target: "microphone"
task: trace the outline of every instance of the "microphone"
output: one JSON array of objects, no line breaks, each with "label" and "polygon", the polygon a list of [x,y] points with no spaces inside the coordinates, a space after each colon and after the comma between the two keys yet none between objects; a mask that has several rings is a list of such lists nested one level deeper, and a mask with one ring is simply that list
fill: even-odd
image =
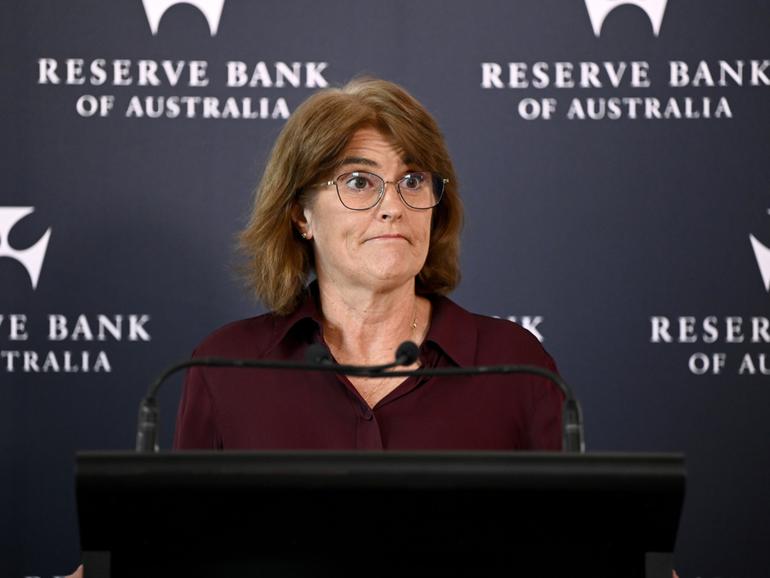
[{"label": "microphone", "polygon": [[305,362],[311,364],[332,364],[332,359],[331,354],[326,346],[320,343],[313,343],[305,350]]},{"label": "microphone", "polygon": [[414,363],[419,358],[419,349],[413,342],[407,341],[398,346],[395,362],[374,366],[342,365],[334,363],[327,348],[321,344],[312,344],[306,350],[304,362],[245,359],[233,359],[217,357],[202,357],[189,359],[175,364],[165,370],[153,383],[140,404],[135,448],[137,452],[158,452],[157,434],[159,418],[159,410],[156,397],[159,389],[166,379],[182,369],[197,366],[275,369],[301,371],[315,371],[332,372],[363,377],[407,377],[470,376],[488,374],[524,374],[537,375],[554,383],[564,395],[562,415],[563,451],[583,453],[585,449],[581,407],[567,383],[556,373],[540,366],[524,365],[503,365],[491,366],[422,368],[414,370],[398,370],[385,372],[385,370]]},{"label": "microphone", "polygon": [[405,341],[399,345],[396,351],[396,360],[395,365],[401,365],[405,366],[410,365],[419,359],[419,348],[413,341]]}]

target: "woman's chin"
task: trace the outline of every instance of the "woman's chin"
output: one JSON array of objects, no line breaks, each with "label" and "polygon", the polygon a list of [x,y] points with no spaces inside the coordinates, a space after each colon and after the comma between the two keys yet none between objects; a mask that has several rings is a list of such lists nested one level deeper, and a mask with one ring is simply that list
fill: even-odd
[{"label": "woman's chin", "polygon": [[403,267],[371,270],[366,277],[366,283],[370,284],[371,288],[379,291],[396,289],[408,284],[412,283],[417,273],[411,270],[404,269]]}]

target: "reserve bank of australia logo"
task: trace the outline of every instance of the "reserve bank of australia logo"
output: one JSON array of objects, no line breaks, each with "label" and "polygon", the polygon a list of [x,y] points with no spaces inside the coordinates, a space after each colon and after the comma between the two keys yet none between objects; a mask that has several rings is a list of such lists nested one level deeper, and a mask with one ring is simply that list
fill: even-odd
[{"label": "reserve bank of australia logo", "polygon": [[36,243],[27,249],[19,250],[12,248],[9,243],[9,236],[12,229],[19,221],[34,211],[34,207],[0,207],[0,257],[9,257],[19,262],[25,269],[29,275],[33,290],[36,288],[42,267],[51,233],[50,227]]},{"label": "reserve bank of australia logo", "polygon": [[[751,244],[759,269],[765,289],[770,293],[770,249],[764,245],[756,238],[750,234],[749,236]],[[768,210],[768,214],[770,214],[770,210]]]},{"label": "reserve bank of australia logo", "polygon": [[600,37],[602,27],[605,20],[610,13],[619,6],[626,4],[635,5],[644,11],[647,15],[652,25],[653,32],[655,36],[659,35],[664,14],[668,0],[585,0],[586,6],[595,36]]},{"label": "reserve bank of australia logo", "polygon": [[172,6],[179,4],[189,4],[197,8],[204,16],[208,23],[210,31],[212,37],[216,35],[218,28],[225,0],[142,0],[144,8],[152,34],[157,35],[160,22],[165,12],[169,10]]}]

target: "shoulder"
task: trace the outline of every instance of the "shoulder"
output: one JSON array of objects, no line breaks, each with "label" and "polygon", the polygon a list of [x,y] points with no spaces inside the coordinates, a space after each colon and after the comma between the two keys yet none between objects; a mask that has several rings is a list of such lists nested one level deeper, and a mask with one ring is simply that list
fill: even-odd
[{"label": "shoulder", "polygon": [[446,297],[441,297],[434,301],[435,311],[440,328],[452,326],[452,333],[464,333],[466,343],[474,342],[474,363],[478,365],[508,363],[537,365],[551,368],[555,367],[554,362],[541,343],[532,333],[513,321],[470,312]]},{"label": "shoulder", "polygon": [[472,314],[477,325],[479,345],[493,348],[497,345],[501,346],[507,350],[513,347],[523,354],[532,356],[547,355],[540,341],[529,331],[511,320],[476,314]]},{"label": "shoulder", "polygon": [[270,348],[275,339],[276,318],[274,314],[269,313],[231,322],[217,329],[203,339],[201,343],[195,348],[194,357],[209,356],[258,357]]},{"label": "shoulder", "polygon": [[515,322],[505,319],[476,314],[472,314],[477,325],[478,331],[478,351],[477,356],[479,364],[498,363],[515,363],[536,365],[553,368],[554,362],[541,343],[532,333]]}]

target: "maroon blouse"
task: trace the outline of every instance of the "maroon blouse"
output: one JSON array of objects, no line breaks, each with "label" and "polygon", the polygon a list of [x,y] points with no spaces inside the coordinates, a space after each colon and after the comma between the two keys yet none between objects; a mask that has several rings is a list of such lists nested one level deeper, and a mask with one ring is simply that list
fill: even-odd
[{"label": "maroon blouse", "polygon": [[[547,379],[529,375],[488,375],[472,377],[409,377],[371,409],[346,377],[332,373],[199,367],[188,370],[177,418],[174,446],[179,449],[220,449],[493,450],[515,449],[554,450],[561,449],[561,391]],[[556,371],[553,361],[533,335],[512,322],[469,313],[445,297],[434,298],[429,332],[419,351],[422,367],[467,366],[495,364],[532,364]],[[211,334],[195,351],[193,355],[303,361],[308,344],[323,341],[317,296],[309,294],[298,310],[287,316],[267,314],[229,324]]]}]

